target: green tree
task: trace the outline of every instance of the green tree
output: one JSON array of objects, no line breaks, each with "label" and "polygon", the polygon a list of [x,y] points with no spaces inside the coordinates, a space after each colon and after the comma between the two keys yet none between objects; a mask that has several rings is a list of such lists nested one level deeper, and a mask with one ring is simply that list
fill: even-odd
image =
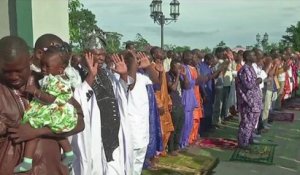
[{"label": "green tree", "polygon": [[164,44],[164,50],[168,50],[166,51],[170,50],[174,50],[177,46],[173,44]]},{"label": "green tree", "polygon": [[298,21],[296,25],[292,25],[286,29],[286,35],[282,36],[283,40],[282,41],[284,44],[288,46],[290,44],[292,44],[294,50],[300,51],[300,21]]},{"label": "green tree", "polygon": [[226,43],[222,40],[223,41],[220,41],[219,45],[218,43],[216,47],[226,47]]},{"label": "green tree", "polygon": [[192,49],[188,46],[177,46],[174,48],[174,52],[179,53],[181,53],[188,50],[190,50]]},{"label": "green tree", "polygon": [[134,41],[136,50],[141,51],[145,51],[147,47],[148,48],[150,46],[149,42],[139,33],[138,34],[137,32],[136,37]]},{"label": "green tree", "polygon": [[206,47],[203,49],[200,50],[206,54],[211,53],[212,53],[212,50],[208,47]]},{"label": "green tree", "polygon": [[272,43],[267,45],[265,49],[265,52],[270,53],[271,50],[273,49],[281,51],[283,51],[286,46],[283,42],[278,42],[280,43]]},{"label": "green tree", "polygon": [[123,48],[125,48],[126,43],[133,43],[136,50],[139,51],[148,51],[150,46],[151,46],[147,40],[139,33],[137,33],[135,39],[132,41],[127,41],[123,43]]},{"label": "green tree", "polygon": [[105,37],[102,30],[96,25],[97,23],[95,16],[90,10],[86,9],[84,9],[82,4],[81,4],[79,0],[69,0],[69,28],[70,40],[71,46],[77,50],[81,50],[83,49],[92,42],[97,42],[95,41],[91,41],[92,38],[98,38],[100,42],[105,43]]},{"label": "green tree", "polygon": [[105,47],[107,52],[110,53],[116,53],[121,51],[121,39],[123,36],[123,35],[116,32],[105,32],[106,40],[106,45]]}]

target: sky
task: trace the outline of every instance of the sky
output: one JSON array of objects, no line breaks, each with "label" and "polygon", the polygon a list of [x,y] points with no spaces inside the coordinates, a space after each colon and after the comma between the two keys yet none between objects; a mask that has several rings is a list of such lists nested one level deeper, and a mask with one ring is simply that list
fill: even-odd
[{"label": "sky", "polygon": [[[280,41],[285,32],[286,28],[297,23],[300,19],[300,0],[179,0],[180,4],[180,15],[177,21],[165,26],[164,35],[164,43],[180,46],[189,46],[192,48],[204,48],[207,46],[211,48],[215,47],[222,39],[229,47],[254,45],[256,42],[256,34],[259,33],[262,37],[266,31],[269,35],[269,43]],[[150,6],[151,0],[81,0],[85,8],[89,9],[96,15],[96,19],[100,28],[105,31],[121,33],[123,36],[122,41],[134,40],[137,33],[139,33],[152,45],[160,46],[160,26],[154,23],[150,16]],[[165,16],[169,18],[169,4],[172,0],[163,0],[162,8]]]}]

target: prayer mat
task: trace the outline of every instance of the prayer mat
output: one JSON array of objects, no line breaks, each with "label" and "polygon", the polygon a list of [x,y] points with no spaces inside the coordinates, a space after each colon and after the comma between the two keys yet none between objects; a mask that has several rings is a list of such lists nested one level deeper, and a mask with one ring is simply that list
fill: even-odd
[{"label": "prayer mat", "polygon": [[300,110],[300,98],[294,98],[286,100],[283,104],[283,108],[294,110]]},{"label": "prayer mat", "polygon": [[294,113],[288,112],[270,112],[269,117],[270,120],[273,121],[282,121],[293,122],[295,117]]},{"label": "prayer mat", "polygon": [[217,159],[210,157],[188,153],[181,153],[177,156],[174,156],[160,157],[159,161],[156,166],[158,170],[144,170],[141,175],[157,175],[155,174],[164,175],[198,175],[207,174],[213,170],[216,166],[218,163],[218,159]]},{"label": "prayer mat", "polygon": [[235,149],[237,146],[237,141],[232,139],[218,138],[204,138],[198,141],[197,141],[195,145],[202,148],[212,148],[229,149]]},{"label": "prayer mat", "polygon": [[255,163],[272,165],[273,163],[273,159],[276,145],[274,144],[265,144],[261,143],[259,144],[252,144],[249,149],[250,150],[237,148],[233,154],[230,160],[231,161],[237,161]]}]

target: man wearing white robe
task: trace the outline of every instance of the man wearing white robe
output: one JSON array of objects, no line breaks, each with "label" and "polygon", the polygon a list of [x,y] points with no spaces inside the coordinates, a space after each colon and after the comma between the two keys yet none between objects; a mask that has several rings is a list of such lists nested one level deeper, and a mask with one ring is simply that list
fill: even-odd
[{"label": "man wearing white robe", "polygon": [[132,132],[133,148],[133,161],[134,175],[139,175],[141,174],[149,142],[149,101],[147,93],[146,85],[153,84],[149,77],[140,73],[137,73],[134,88],[129,92],[128,97],[128,118],[129,118],[132,130],[139,131],[137,132]]},{"label": "man wearing white robe", "polygon": [[[94,62],[94,58],[90,55],[86,55],[89,68],[89,73],[85,82],[75,90],[74,96],[81,104],[84,112],[86,128],[83,132],[73,137],[72,142],[75,154],[77,157],[73,165],[75,175],[132,175],[132,159],[130,131],[128,128],[129,124],[127,120],[127,102],[126,95],[128,86],[127,82],[130,83],[130,79],[126,82],[117,75],[113,74],[111,71],[106,69],[105,73],[111,84],[114,95],[118,105],[120,124],[118,135],[118,147],[115,148],[112,153],[112,161],[107,161],[103,144],[103,133],[101,133],[100,106],[98,105],[95,90],[91,87],[94,83],[94,81],[100,81],[96,78],[98,70],[105,71],[101,68],[104,60],[96,60],[97,66]],[[115,63],[117,73],[119,68],[125,65],[119,60]]]}]

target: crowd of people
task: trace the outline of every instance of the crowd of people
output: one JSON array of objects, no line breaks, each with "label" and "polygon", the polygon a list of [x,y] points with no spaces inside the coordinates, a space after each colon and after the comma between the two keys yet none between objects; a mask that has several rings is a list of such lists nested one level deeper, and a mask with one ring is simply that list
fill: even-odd
[{"label": "crowd of people", "polygon": [[248,149],[250,144],[257,142],[256,138],[272,127],[268,112],[280,109],[285,100],[294,96],[298,86],[298,73],[300,54],[287,47],[283,51],[273,50],[269,53],[265,53],[259,49],[233,51],[229,48],[218,47],[211,53],[205,53],[199,49],[189,50],[179,53],[170,50],[166,52],[159,47],[153,46],[149,51],[136,51],[133,43],[127,43],[125,50],[119,53],[109,54],[97,43],[93,43],[80,54],[73,54],[69,44],[53,34],[44,34],[37,39],[32,53],[29,52],[26,42],[21,38],[14,36],[7,36],[0,39],[0,78],[0,174],[9,175],[14,173],[38,175],[43,174],[54,174],[97,175],[140,175],[143,168],[154,169],[160,156],[177,156],[209,133],[226,125],[226,121],[236,116],[241,120],[237,134],[238,146],[242,149]]}]

